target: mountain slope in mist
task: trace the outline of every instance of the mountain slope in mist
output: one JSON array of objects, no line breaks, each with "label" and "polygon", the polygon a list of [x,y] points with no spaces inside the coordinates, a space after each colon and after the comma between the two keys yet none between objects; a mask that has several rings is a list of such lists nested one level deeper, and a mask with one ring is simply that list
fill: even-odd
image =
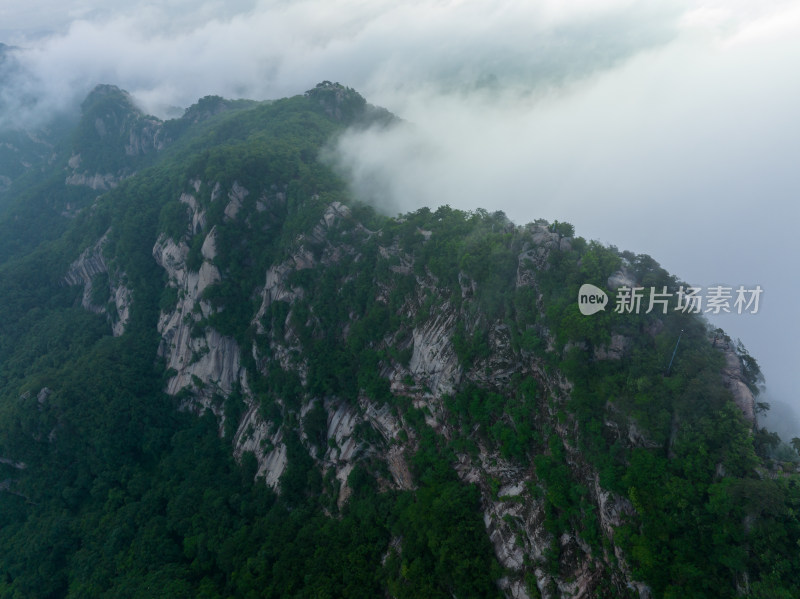
[{"label": "mountain slope in mist", "polygon": [[424,209],[392,219],[352,200],[345,182],[328,166],[333,139],[350,127],[393,127],[398,120],[342,85],[324,82],[304,95],[265,103],[205,97],[179,118],[165,121],[143,114],[120,88],[99,85],[83,104],[81,117],[49,155],[14,177],[2,199],[0,268],[0,596],[304,597],[309,596],[480,597],[789,597],[797,594],[799,523],[792,507],[800,500],[795,453],[774,459],[776,439],[757,426],[760,375],[756,359],[696,315],[678,311],[581,315],[576,300],[582,283],[613,291],[623,285],[676,291],[682,283],[652,259],[578,238],[568,223],[513,224],[501,212]]}]

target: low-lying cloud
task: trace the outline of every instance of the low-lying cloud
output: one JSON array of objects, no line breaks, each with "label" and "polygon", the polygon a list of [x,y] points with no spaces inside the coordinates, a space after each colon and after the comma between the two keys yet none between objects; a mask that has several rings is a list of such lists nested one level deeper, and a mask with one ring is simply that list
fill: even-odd
[{"label": "low-lying cloud", "polygon": [[[305,0],[252,3],[189,2],[104,4],[81,3],[74,19],[50,24],[57,32],[46,36],[9,31],[7,43],[17,44],[25,75],[4,84],[6,97],[21,87],[28,94],[36,92],[43,113],[76,102],[97,82],[112,82],[130,91],[148,111],[163,116],[171,106],[187,106],[206,94],[265,99],[301,93],[321,80],[338,80],[357,89],[375,101],[401,97],[424,86],[463,94],[481,86],[512,87],[529,90],[607,68],[644,49],[672,38],[680,12],[675,7],[655,9],[643,4],[619,0],[565,4],[553,0],[499,4],[485,0],[467,3],[426,0],[409,3]],[[19,23],[30,26],[30,14],[19,8]],[[40,14],[48,14],[45,2],[40,1]],[[7,27],[16,21],[10,14],[5,22]],[[56,16],[64,10],[54,4]]]}]

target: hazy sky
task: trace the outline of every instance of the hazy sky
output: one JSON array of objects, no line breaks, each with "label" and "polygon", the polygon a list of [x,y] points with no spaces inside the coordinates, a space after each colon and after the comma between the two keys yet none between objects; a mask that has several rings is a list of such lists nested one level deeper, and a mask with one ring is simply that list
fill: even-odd
[{"label": "hazy sky", "polygon": [[[697,285],[762,286],[760,314],[729,316],[719,321],[733,337],[740,337],[767,374],[768,402],[800,404],[793,375],[800,362],[800,281],[798,277],[800,169],[800,1],[639,2],[616,0],[498,2],[485,0],[383,2],[379,0],[100,2],[0,1],[0,40],[24,48],[21,58],[37,79],[23,83],[26,91],[45,97],[48,111],[81,97],[98,81],[127,88],[148,111],[164,115],[169,106],[187,106],[206,94],[263,99],[298,94],[327,78],[356,88],[372,103],[385,106],[412,123],[408,128],[351,135],[340,144],[341,163],[359,193],[377,198],[391,213],[444,203],[463,208],[502,209],[518,224],[540,217],[573,222],[579,235],[650,255],[681,278]],[[8,102],[19,90],[8,84],[1,92]]]}]

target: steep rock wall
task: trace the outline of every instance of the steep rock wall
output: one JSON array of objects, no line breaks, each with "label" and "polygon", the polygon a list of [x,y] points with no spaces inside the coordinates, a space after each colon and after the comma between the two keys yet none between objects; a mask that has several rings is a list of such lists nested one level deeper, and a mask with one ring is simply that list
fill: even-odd
[{"label": "steep rock wall", "polygon": [[[216,254],[214,228],[205,237],[202,247],[202,264],[197,272],[191,271],[185,263],[190,249],[184,241],[178,243],[162,234],[153,248],[153,255],[157,262],[168,274],[168,285],[178,290],[178,302],[172,311],[162,313],[158,323],[158,329],[162,339],[158,353],[167,359],[167,368],[176,372],[167,383],[167,392],[175,396],[184,389],[191,391],[199,404],[196,409],[210,408],[221,416],[220,408],[212,402],[213,394],[229,395],[237,385],[247,388],[245,372],[241,365],[240,348],[234,339],[222,335],[213,328],[200,325],[201,320],[209,315],[212,309],[209,303],[203,299],[203,292],[211,285],[219,281],[221,276],[213,261]],[[194,213],[193,221],[202,218]]]},{"label": "steep rock wall", "polygon": [[[477,452],[458,452],[455,470],[462,481],[478,486],[487,535],[506,574],[499,582],[507,597],[593,597],[602,583],[647,597],[650,590],[634,579],[614,539],[615,531],[634,510],[629,500],[601,487],[599,474],[575,446],[579,428],[564,409],[573,387],[568,380],[530,353],[514,347],[508,325],[500,321],[478,321],[470,305],[480,288],[464,272],[458,274],[462,303],[456,308],[431,273],[420,273],[397,245],[381,246],[378,253],[396,275],[415,277],[417,293],[399,310],[412,325],[407,331],[389,334],[376,348],[408,351],[408,361],[385,358],[380,371],[395,395],[404,396],[425,413],[425,422],[447,441],[463,433],[445,400],[468,383],[502,393],[516,376],[534,379],[541,393],[536,406],[538,424],[552,431],[563,448],[569,475],[585,486],[587,507],[595,514],[601,535],[608,541],[601,550],[590,546],[578,530],[569,529],[556,536],[546,526],[547,506],[541,492],[545,485],[533,463],[521,464],[509,460],[477,434],[466,432],[478,448]],[[344,205],[331,203],[318,221],[299,236],[283,258],[270,265],[253,297],[259,300],[251,321],[256,335],[267,337],[246,350],[211,327],[198,326],[213,310],[202,293],[226,276],[215,263],[218,239],[215,227],[208,231],[206,211],[194,195],[186,193],[179,197],[190,215],[188,237],[177,241],[161,236],[152,251],[179,297],[173,309],[162,313],[158,326],[162,339],[160,351],[173,371],[166,390],[173,395],[185,393],[187,409],[211,408],[224,421],[220,403],[214,400],[240,390],[245,406],[232,439],[234,456],[251,452],[258,461],[257,476],[278,492],[288,461],[286,424],[267,421],[249,386],[243,351],[249,351],[259,376],[270,377],[268,363],[297,375],[304,389],[308,381],[308,364],[298,332],[293,328],[291,315],[297,303],[308,300],[306,288],[290,283],[297,272],[331,266],[348,256],[358,258],[357,244],[340,241],[335,234],[338,224],[352,215]],[[376,474],[381,489],[414,489],[417,484],[409,464],[417,446],[415,431],[391,405],[379,404],[362,395],[357,398],[302,396],[296,414],[300,437],[324,474],[332,473],[337,489],[337,503],[341,508],[349,498],[348,478],[356,464],[373,459],[386,463],[385,475]],[[537,224],[530,241],[518,255],[515,286],[531,288],[538,300],[537,271],[546,268],[549,253],[569,250],[571,242]],[[460,360],[453,342],[458,325],[465,331],[485,330],[489,352],[467,366]],[[225,201],[224,219],[229,222],[246,221],[248,191],[237,184],[228,191],[210,184],[212,202]],[[325,446],[316,447],[303,430],[303,417],[316,405],[322,405],[326,413]],[[593,349],[596,360],[621,360],[629,350],[630,339],[615,333],[607,344]],[[264,320],[275,302],[285,302],[289,314],[277,334]],[[196,272],[188,269],[189,237],[202,235],[202,261]],[[630,444],[647,447],[648,442],[632,421],[626,432],[616,432]],[[724,374],[734,387],[745,383],[732,360]],[[392,288],[386,285],[376,291],[375,301],[388,303]],[[631,280],[631,273],[622,270],[608,283],[611,287]],[[554,351],[554,339],[541,327],[534,332]],[[359,224],[352,237],[363,241],[374,234]],[[289,404],[279,397],[273,399],[283,411]],[[87,273],[99,266],[87,260],[84,265]],[[269,209],[259,198],[255,210]],[[350,323],[341,324],[346,340]],[[312,311],[307,324],[313,328],[315,321]],[[557,564],[550,563],[556,547]]]},{"label": "steep rock wall", "polygon": [[[124,284],[125,274],[117,272],[109,272],[103,253],[108,240],[108,230],[94,245],[84,250],[78,258],[71,264],[62,280],[65,285],[82,285],[84,289],[81,301],[82,307],[93,312],[106,315],[111,325],[114,336],[119,336],[123,334],[129,321],[132,296],[130,289]],[[99,296],[107,298],[107,302],[100,304],[95,304],[93,299]],[[108,275],[107,279],[101,280],[100,275]],[[113,313],[109,313],[109,306],[113,306]],[[107,285],[107,290],[100,288],[101,285]]]}]

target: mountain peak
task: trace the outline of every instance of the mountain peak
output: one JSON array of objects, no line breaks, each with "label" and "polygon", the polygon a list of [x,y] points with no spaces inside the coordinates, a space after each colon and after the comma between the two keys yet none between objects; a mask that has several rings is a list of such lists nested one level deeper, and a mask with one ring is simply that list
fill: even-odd
[{"label": "mountain peak", "polygon": [[351,122],[363,114],[367,101],[357,92],[353,89],[342,85],[338,82],[334,83],[326,80],[318,84],[312,89],[305,92],[305,96],[317,102],[328,116],[342,122]]},{"label": "mountain peak", "polygon": [[112,111],[120,116],[126,113],[142,114],[141,112],[135,105],[132,98],[128,92],[115,85],[107,84],[97,84],[80,106],[84,115],[95,112],[104,111]]},{"label": "mountain peak", "polygon": [[[162,133],[163,123],[157,118],[145,115],[135,104],[130,94],[116,85],[100,84],[93,89],[81,105],[82,116],[73,139],[73,156],[69,165],[73,171],[67,182],[82,185],[90,181],[92,187],[105,189],[116,184],[118,180],[136,170],[136,159],[160,149],[165,143]],[[97,174],[106,182],[97,187]]]},{"label": "mountain peak", "polygon": [[214,116],[227,111],[257,104],[257,102],[250,100],[230,100],[217,95],[208,95],[199,99],[196,103],[185,109],[183,114],[181,120],[191,123],[197,123],[208,119]]}]

